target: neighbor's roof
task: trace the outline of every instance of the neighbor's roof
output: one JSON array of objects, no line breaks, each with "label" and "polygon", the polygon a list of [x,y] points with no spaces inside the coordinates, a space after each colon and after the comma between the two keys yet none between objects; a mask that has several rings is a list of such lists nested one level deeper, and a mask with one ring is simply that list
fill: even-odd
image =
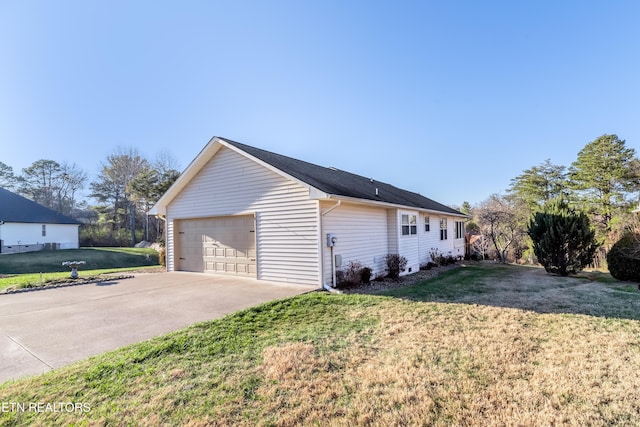
[{"label": "neighbor's roof", "polygon": [[464,215],[456,210],[416,193],[401,189],[392,185],[331,167],[324,167],[278,154],[253,147],[224,138],[219,138],[235,147],[317,189],[331,195],[354,198],[437,211],[460,215]]},{"label": "neighbor's roof", "polygon": [[392,185],[361,176],[334,168],[321,166],[257,148],[224,138],[218,137],[213,137],[204,149],[200,152],[170,189],[161,198],[151,210],[150,214],[163,214],[166,207],[199,171],[217,152],[222,147],[228,147],[246,156],[264,164],[282,174],[320,191],[327,197],[356,199],[361,201],[440,212],[461,216],[466,216],[456,210],[416,193],[401,189]]},{"label": "neighbor's roof", "polygon": [[81,224],[72,218],[71,218],[9,191],[0,187],[0,221],[8,222],[25,223],[58,224]]}]

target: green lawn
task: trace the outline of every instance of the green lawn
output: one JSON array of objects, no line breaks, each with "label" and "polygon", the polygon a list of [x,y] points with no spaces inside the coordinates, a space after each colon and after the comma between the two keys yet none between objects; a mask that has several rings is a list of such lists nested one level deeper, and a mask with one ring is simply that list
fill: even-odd
[{"label": "green lawn", "polygon": [[[0,385],[0,402],[76,402],[87,412],[0,411],[0,425],[398,425],[630,425],[640,424],[640,377],[636,374],[640,361],[640,296],[613,284],[549,276],[539,270],[508,266],[463,267],[421,284],[376,295],[339,295],[316,292],[268,303],[68,366],[43,375]],[[603,308],[584,307],[586,294]]]},{"label": "green lawn", "polygon": [[8,277],[0,277],[0,292],[7,288],[39,285],[41,280],[45,283],[69,277],[69,268],[61,264],[65,261],[86,261],[79,271],[81,279],[101,274],[141,268],[158,267],[158,254],[155,250],[146,248],[82,248],[74,250],[44,251],[0,255],[0,275]]}]

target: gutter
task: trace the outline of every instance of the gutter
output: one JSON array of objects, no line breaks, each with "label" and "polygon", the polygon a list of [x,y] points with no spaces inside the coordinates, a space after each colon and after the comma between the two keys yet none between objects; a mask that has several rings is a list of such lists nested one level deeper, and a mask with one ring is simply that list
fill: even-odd
[{"label": "gutter", "polygon": [[[329,198],[340,200],[360,205],[378,206],[382,207],[399,209],[412,210],[422,212],[431,213],[439,215],[446,215],[464,218],[470,218],[470,216],[462,213],[453,213],[435,209],[429,209],[408,205],[394,204],[394,203],[379,201],[368,199],[357,198],[339,195],[329,195]],[[327,212],[334,209],[332,207]]]}]

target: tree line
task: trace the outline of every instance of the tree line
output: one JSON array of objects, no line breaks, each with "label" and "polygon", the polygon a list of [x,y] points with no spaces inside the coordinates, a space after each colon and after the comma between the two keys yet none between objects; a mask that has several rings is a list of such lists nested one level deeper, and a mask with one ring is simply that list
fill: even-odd
[{"label": "tree line", "polygon": [[[154,242],[163,240],[163,226],[157,218],[148,216],[148,211],[180,175],[175,159],[167,153],[160,153],[153,162],[142,156],[135,148],[118,148],[101,163],[100,172],[94,181],[89,182],[87,173],[75,163],[60,163],[54,160],[44,159],[38,160],[18,173],[10,166],[0,161],[0,186],[23,196],[44,206],[73,218],[82,223],[80,230],[80,246],[130,246],[142,240]],[[89,190],[88,198],[82,195],[85,189]]]},{"label": "tree line", "polygon": [[553,164],[549,159],[541,164],[533,166],[511,180],[509,188],[502,194],[494,194],[475,206],[465,203],[460,209],[472,217],[466,228],[472,235],[472,247],[475,252],[505,262],[536,263],[537,259],[534,252],[534,246],[529,234],[529,225],[536,214],[548,208],[553,201],[565,203],[575,214],[585,214],[600,246],[592,263],[597,267],[603,266],[606,253],[627,230],[637,228],[639,213],[633,212],[639,205],[638,196],[640,192],[640,163],[633,148],[627,146],[626,141],[613,134],[605,134],[586,144],[569,166]]}]

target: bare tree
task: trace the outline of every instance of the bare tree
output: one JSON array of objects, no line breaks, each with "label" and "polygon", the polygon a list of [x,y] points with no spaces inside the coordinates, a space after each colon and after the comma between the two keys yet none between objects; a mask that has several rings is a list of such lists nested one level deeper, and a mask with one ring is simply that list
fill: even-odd
[{"label": "bare tree", "polygon": [[77,196],[79,191],[83,189],[87,179],[87,173],[77,165],[74,162],[73,164],[63,163],[60,169],[61,173],[58,181],[58,185],[56,189],[57,203],[59,211],[68,215],[75,209],[78,207],[78,203]]},{"label": "bare tree", "polygon": [[494,194],[474,209],[481,232],[493,245],[502,263],[506,263],[508,251],[512,248],[516,247],[520,240],[524,234],[524,230],[519,220],[516,208],[505,196]]},{"label": "bare tree", "polygon": [[164,174],[169,172],[173,172],[177,171],[179,173],[180,168],[179,163],[175,157],[168,150],[163,150],[158,153],[152,168],[156,169],[160,174]]},{"label": "bare tree", "polygon": [[472,253],[479,254],[483,260],[485,259],[488,253],[489,249],[491,245],[491,242],[483,232],[479,234],[472,234],[470,237],[470,242]]}]

